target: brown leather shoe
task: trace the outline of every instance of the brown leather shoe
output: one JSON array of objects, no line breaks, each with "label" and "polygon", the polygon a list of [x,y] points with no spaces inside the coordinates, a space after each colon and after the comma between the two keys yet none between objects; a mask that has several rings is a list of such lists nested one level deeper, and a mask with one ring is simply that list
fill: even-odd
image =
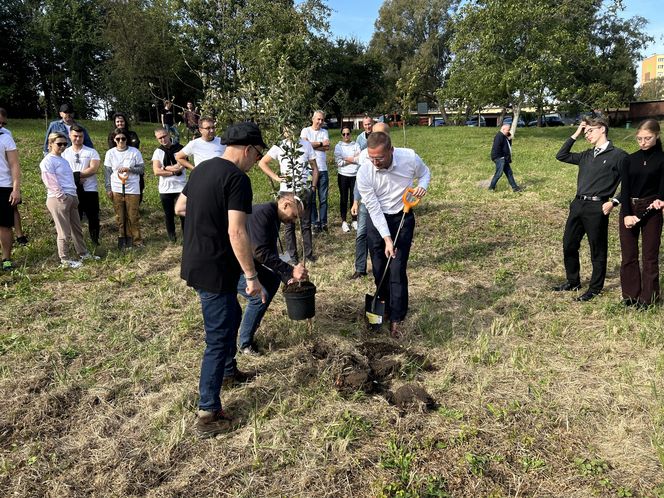
[{"label": "brown leather shoe", "polygon": [[215,436],[215,435],[231,431],[238,424],[238,420],[234,419],[230,416],[220,409],[215,411],[198,410],[197,415],[197,419],[194,427],[199,437],[204,439]]},{"label": "brown leather shoe", "polygon": [[403,336],[403,322],[399,321],[392,321],[390,325],[390,334],[392,338],[397,339],[401,339]]}]

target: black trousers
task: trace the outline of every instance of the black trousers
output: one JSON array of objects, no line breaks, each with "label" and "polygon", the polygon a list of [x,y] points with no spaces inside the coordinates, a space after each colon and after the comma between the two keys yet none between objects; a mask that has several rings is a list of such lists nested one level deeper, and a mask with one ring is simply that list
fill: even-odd
[{"label": "black trousers", "polygon": [[[337,176],[340,195],[340,213],[342,221],[347,221],[347,214],[350,206],[352,206],[353,200],[353,193],[355,185],[356,177],[346,176],[339,174]],[[352,216],[353,221],[357,221],[357,216]]]},{"label": "black trousers", "polygon": [[577,286],[580,282],[580,273],[579,250],[583,236],[587,235],[590,248],[590,256],[592,264],[592,273],[589,287],[589,291],[598,292],[602,290],[606,275],[608,247],[608,223],[609,217],[602,213],[602,201],[587,201],[576,199],[570,203],[570,212],[567,220],[563,237],[563,245],[564,263],[568,282]]},{"label": "black trousers", "polygon": [[[407,264],[415,227],[415,217],[411,211],[405,217],[404,223],[395,246],[397,250],[396,257],[392,259],[385,281],[378,291],[378,298],[385,301],[386,314],[390,321],[403,321],[407,314],[409,301],[408,292]],[[371,257],[373,275],[377,286],[384,272],[387,261],[385,254],[385,243],[369,216],[367,222],[367,234],[368,246]],[[385,215],[393,242],[402,217],[402,213],[391,215]]]},{"label": "black trousers", "polygon": [[84,191],[80,189],[77,190],[79,198],[78,212],[81,219],[83,218],[83,213],[87,218],[90,237],[94,244],[99,245],[100,226],[99,211],[99,196],[97,191]]},{"label": "black trousers", "polygon": [[[641,222],[637,227],[627,229],[624,225],[624,217],[621,213],[619,220],[619,228],[621,251],[622,256],[620,274],[622,293],[623,298],[641,302],[649,305],[655,303],[660,294],[659,277],[659,253],[663,222],[662,214],[659,210],[657,213]],[[633,202],[633,213],[639,217],[655,198],[655,196]],[[639,261],[639,234],[641,238],[641,265]]]},{"label": "black trousers", "polygon": [[[175,236],[175,205],[180,193],[168,193],[166,194],[159,194],[164,214],[165,225],[169,236]],[[185,217],[180,217],[181,230],[183,234],[184,232]]]}]

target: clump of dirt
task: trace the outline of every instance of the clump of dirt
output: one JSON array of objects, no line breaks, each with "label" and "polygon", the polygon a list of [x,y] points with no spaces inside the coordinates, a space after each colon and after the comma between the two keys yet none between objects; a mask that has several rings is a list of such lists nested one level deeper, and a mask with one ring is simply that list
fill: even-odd
[{"label": "clump of dirt", "polygon": [[380,340],[369,340],[359,345],[360,352],[372,360],[389,355],[398,354],[402,353],[404,349],[401,345],[391,342]]},{"label": "clump of dirt", "polygon": [[310,351],[313,357],[320,360],[327,358],[331,353],[331,346],[323,341],[317,341],[311,346]]},{"label": "clump of dirt", "polygon": [[392,377],[400,371],[402,365],[401,362],[393,358],[380,358],[370,362],[370,365],[373,377],[378,381],[382,382]]},{"label": "clump of dirt", "polygon": [[428,392],[422,387],[416,384],[409,383],[399,387],[395,392],[388,392],[386,398],[389,402],[403,410],[407,410],[423,412],[436,409],[436,403]]},{"label": "clump of dirt", "polygon": [[360,390],[370,394],[374,389],[374,385],[372,381],[370,368],[367,359],[362,355],[355,353],[346,353],[339,358],[337,363],[341,366],[340,370],[335,377],[335,387],[340,391],[346,393],[351,393]]},{"label": "clump of dirt", "polygon": [[283,293],[287,294],[308,293],[313,289],[315,292],[316,286],[312,282],[306,281],[302,281],[300,282],[295,282],[289,285],[284,284],[282,288]]}]

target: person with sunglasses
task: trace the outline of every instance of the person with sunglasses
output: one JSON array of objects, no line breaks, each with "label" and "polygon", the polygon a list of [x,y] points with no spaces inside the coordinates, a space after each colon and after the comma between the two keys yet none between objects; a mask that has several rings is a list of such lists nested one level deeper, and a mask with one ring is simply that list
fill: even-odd
[{"label": "person with sunglasses", "polygon": [[[360,146],[356,142],[352,140],[350,128],[344,127],[341,132],[342,140],[336,144],[334,151],[335,162],[338,168],[337,177],[340,196],[340,213],[342,221],[341,229],[345,233],[349,232],[351,228],[347,222],[347,217],[349,206],[349,202],[352,206],[356,176],[359,165]],[[357,231],[357,216],[351,213],[352,227]]]},{"label": "person with sunglasses", "polygon": [[2,252],[2,271],[13,271],[13,265],[11,258],[13,243],[12,227],[15,227],[16,206],[21,202],[21,194],[20,190],[21,178],[18,151],[12,136],[4,127],[6,123],[6,112],[3,117],[3,126],[0,130],[0,244]]},{"label": "person with sunglasses", "polygon": [[[664,157],[660,136],[660,125],[656,119],[647,119],[638,126],[636,136],[639,149],[629,156],[629,162],[623,170],[621,176],[621,208],[619,230],[622,257],[620,275],[623,305],[645,309],[654,304],[659,298],[660,293],[659,278],[659,254],[663,222],[661,208],[664,204]],[[639,259],[639,235],[641,235],[642,262],[640,266]]]},{"label": "person with sunglasses", "polygon": [[[571,202],[563,236],[563,251],[566,281],[554,287],[553,291],[575,291],[581,289],[579,250],[582,239],[587,234],[592,265],[592,273],[588,290],[575,299],[582,302],[591,300],[602,291],[606,275],[608,248],[608,219],[613,207],[621,203],[613,197],[620,180],[621,171],[629,161],[627,153],[614,145],[607,139],[609,126],[605,118],[599,116],[584,118],[574,133],[563,145],[556,156],[557,160],[578,166],[577,186],[575,198]],[[581,133],[593,147],[579,153],[570,152]]]},{"label": "person with sunglasses", "polygon": [[202,360],[199,387],[200,396],[195,429],[202,439],[233,429],[237,421],[221,408],[221,388],[250,380],[253,376],[237,369],[235,357],[237,349],[237,335],[243,313],[237,297],[238,282],[242,273],[246,281],[245,293],[251,296],[264,294],[253,259],[251,242],[247,229],[247,217],[252,211],[252,187],[248,172],[258,160],[265,146],[259,126],[251,122],[242,122],[228,127],[221,141],[227,146],[222,157],[205,160],[193,170],[187,183],[176,203],[176,215],[186,216],[180,277],[199,294],[204,325],[206,345]]},{"label": "person with sunglasses", "polygon": [[[154,130],[155,137],[160,145],[154,152],[152,158],[152,167],[154,175],[159,178],[158,190],[163,210],[168,239],[172,242],[176,242],[175,211],[175,205],[179,196],[187,182],[187,171],[175,158],[175,154],[184,147],[180,144],[173,144],[170,135],[165,129],[160,127]],[[185,217],[179,217],[182,232],[184,232]]]},{"label": "person with sunglasses", "polygon": [[139,150],[126,144],[128,139],[124,129],[119,128],[114,131],[114,140],[116,147],[107,151],[104,159],[105,173],[105,184],[107,195],[113,202],[118,228],[118,247],[122,249],[128,247],[141,247],[143,243],[140,228],[139,204],[140,200],[140,176],[144,171],[144,162]]},{"label": "person with sunglasses", "polygon": [[[213,119],[208,117],[204,117],[199,120],[199,129],[201,136],[188,142],[185,147],[176,153],[175,157],[182,166],[191,171],[197,166],[205,160],[217,157],[221,157],[224,153],[226,146],[221,143],[220,138],[215,136],[215,124]],[[187,159],[191,156],[193,159],[193,163]]]},{"label": "person with sunglasses", "polygon": [[[78,209],[79,202],[74,181],[73,173],[69,164],[61,155],[67,146],[66,137],[61,132],[56,132],[49,135],[47,140],[49,153],[43,159],[40,164],[41,178],[47,189],[47,198],[46,205],[53,219],[57,234],[57,248],[62,267],[77,268],[82,267],[82,261],[88,259],[100,259],[89,253],[85,244]],[[67,254],[68,239],[71,239],[80,260],[68,259]]]},{"label": "person with sunglasses", "polygon": [[82,128],[78,125],[72,125],[70,132],[70,140],[72,145],[62,153],[62,157],[67,160],[73,172],[74,180],[77,187],[77,193],[79,201],[78,211],[81,221],[84,213],[88,221],[88,231],[93,244],[98,246],[100,242],[100,234],[99,201],[97,175],[101,162],[98,152],[93,148],[83,145],[84,135]]}]

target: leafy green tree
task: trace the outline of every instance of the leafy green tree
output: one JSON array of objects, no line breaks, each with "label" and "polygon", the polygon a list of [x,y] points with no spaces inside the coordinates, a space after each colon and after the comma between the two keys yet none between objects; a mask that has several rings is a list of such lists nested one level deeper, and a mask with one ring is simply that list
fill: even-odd
[{"label": "leafy green tree", "polygon": [[32,10],[32,18],[29,40],[24,41],[32,57],[32,64],[36,71],[38,90],[43,93],[48,113],[52,116],[57,115],[58,106],[64,102],[73,102],[79,117],[87,117],[93,114],[101,92],[99,82],[99,70],[105,54],[101,41],[101,28],[104,16],[104,11],[96,0],[45,0],[27,3]]},{"label": "leafy green tree", "polygon": [[33,57],[30,44],[28,42],[31,38],[31,25],[34,11],[29,2],[18,0],[6,0],[0,3],[0,41],[0,98],[0,106],[5,107],[9,112],[11,117],[36,117],[39,113],[37,88],[35,84],[37,78],[37,74],[32,63]]},{"label": "leafy green tree", "polygon": [[[450,41],[452,30],[452,16],[458,5],[458,0],[386,0],[381,7],[370,44],[370,52],[380,60],[383,66],[386,91],[385,104],[389,109],[398,104],[397,81],[403,80],[401,86],[410,86],[414,101],[422,100],[438,105],[438,89],[444,85],[447,70],[451,60]],[[412,74],[418,74],[417,80],[411,86]]]},{"label": "leafy green tree", "polygon": [[664,99],[664,77],[659,77],[642,84],[636,91],[636,100],[640,101],[659,100]]}]

